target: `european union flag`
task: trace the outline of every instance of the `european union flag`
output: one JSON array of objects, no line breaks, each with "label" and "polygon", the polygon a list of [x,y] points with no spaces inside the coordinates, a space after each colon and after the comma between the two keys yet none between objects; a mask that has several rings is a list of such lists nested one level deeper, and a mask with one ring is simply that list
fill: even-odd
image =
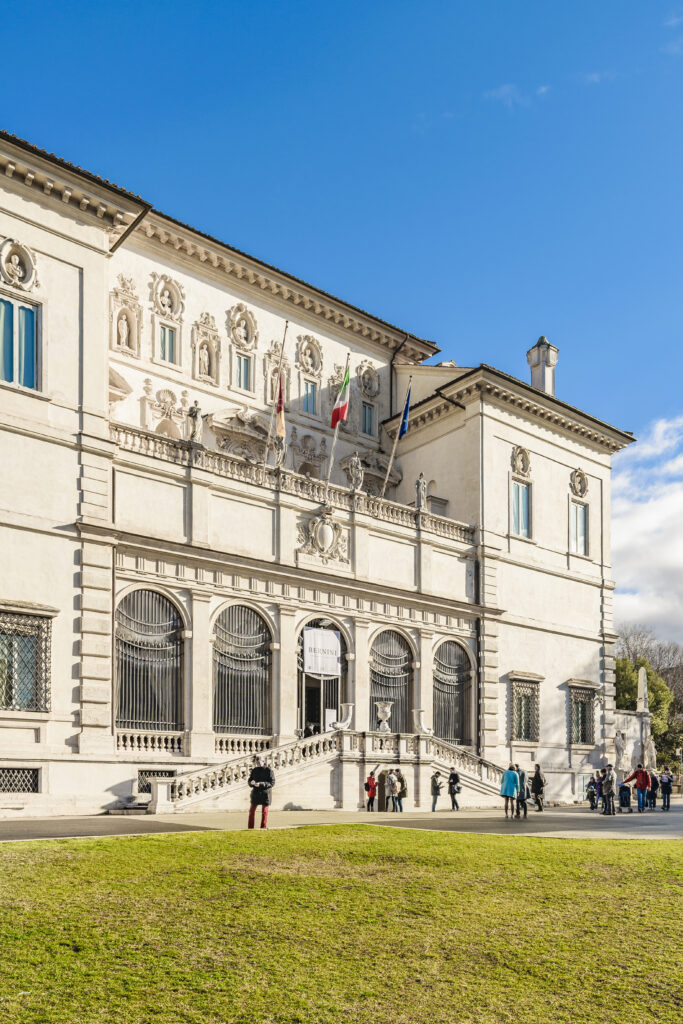
[{"label": "european union flag", "polygon": [[408,423],[410,407],[410,403],[411,385],[409,385],[405,401],[401,422],[398,434],[399,441],[408,431]]}]

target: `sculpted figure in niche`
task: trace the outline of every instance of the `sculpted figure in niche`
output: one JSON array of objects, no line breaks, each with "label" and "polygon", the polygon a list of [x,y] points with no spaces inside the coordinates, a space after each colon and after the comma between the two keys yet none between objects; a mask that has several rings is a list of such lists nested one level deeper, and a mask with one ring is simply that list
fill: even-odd
[{"label": "sculpted figure in niche", "polygon": [[274,460],[275,467],[279,469],[284,465],[287,447],[286,441],[283,437],[276,435],[273,442]]},{"label": "sculpted figure in niche", "polygon": [[170,290],[166,287],[161,293],[159,300],[160,307],[165,314],[170,316],[173,312],[173,302]]},{"label": "sculpted figure in niche", "polygon": [[199,371],[201,376],[210,376],[210,362],[209,349],[207,344],[203,343],[200,348],[199,353]]},{"label": "sculpted figure in niche", "polygon": [[615,768],[619,769],[619,768],[623,767],[625,748],[625,734],[617,729],[615,737]]},{"label": "sculpted figure in niche", "polygon": [[348,466],[351,485],[354,491],[360,490],[362,487],[364,475],[363,467],[357,451],[355,451],[350,460]]},{"label": "sculpted figure in niche", "polygon": [[203,422],[200,408],[196,399],[194,405],[187,411],[191,421],[191,425],[190,440],[197,444],[201,443],[202,438]]},{"label": "sculpted figure in niche", "polygon": [[118,345],[123,348],[128,348],[129,330],[129,326],[128,319],[125,313],[123,313],[119,316],[118,325]]},{"label": "sculpted figure in niche", "polygon": [[12,283],[19,283],[24,279],[25,275],[24,268],[20,260],[19,256],[16,252],[11,254],[6,263],[6,273]]},{"label": "sculpted figure in niche", "polygon": [[426,510],[427,502],[427,482],[422,472],[421,472],[416,482],[416,510]]},{"label": "sculpted figure in niche", "polygon": [[249,337],[248,328],[245,320],[241,318],[238,322],[235,329],[236,337],[239,344],[246,347],[249,343]]}]

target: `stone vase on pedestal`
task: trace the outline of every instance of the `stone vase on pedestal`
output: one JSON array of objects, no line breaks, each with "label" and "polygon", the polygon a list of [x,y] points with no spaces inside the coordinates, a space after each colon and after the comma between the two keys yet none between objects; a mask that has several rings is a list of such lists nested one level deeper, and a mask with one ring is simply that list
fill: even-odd
[{"label": "stone vase on pedestal", "polygon": [[380,723],[377,730],[381,733],[388,733],[391,731],[388,723],[394,703],[393,701],[376,701],[375,704],[377,711],[377,717]]}]

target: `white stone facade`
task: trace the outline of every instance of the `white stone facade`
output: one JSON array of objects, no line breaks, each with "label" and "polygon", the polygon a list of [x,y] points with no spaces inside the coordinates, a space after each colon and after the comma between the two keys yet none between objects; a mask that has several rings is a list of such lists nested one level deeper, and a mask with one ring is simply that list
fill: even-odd
[{"label": "white stone facade", "polygon": [[[610,456],[630,441],[628,435],[489,367],[423,366],[436,347],[167,218],[129,194],[0,132],[0,447],[3,470],[0,530],[0,815],[89,812],[111,807],[146,785],[139,771],[193,773],[192,809],[245,802],[244,767],[254,749],[270,750],[283,774],[275,805],[362,807],[368,768],[400,762],[409,774],[407,806],[427,807],[429,776],[435,766],[462,770],[465,804],[494,800],[497,764],[542,762],[552,799],[571,799],[580,792],[580,776],[613,756],[615,735],[609,526]],[[176,703],[156,729],[119,721],[128,686],[143,687],[122,616],[126,597],[142,589],[166,597],[177,619],[164,653],[180,681]],[[256,612],[263,627],[262,671],[266,686],[260,731],[216,729],[218,634],[235,606]],[[345,666],[333,699],[320,683],[320,701],[297,667],[297,641],[303,626],[321,619],[342,634]],[[380,739],[370,698],[385,630],[405,653],[402,734]],[[352,704],[350,728],[302,754],[301,732],[311,714],[325,729],[324,701]],[[339,435],[328,493],[325,484],[334,434],[328,424],[348,355],[351,374],[351,416]],[[449,689],[434,682],[449,657],[459,664],[458,723],[446,738],[429,734],[447,715]],[[379,499],[409,374],[414,378],[409,433],[400,441],[385,500]],[[279,367],[282,371],[287,446],[266,451]],[[416,501],[415,480],[423,473],[427,502]],[[152,786],[160,808],[173,786]],[[365,479],[354,476],[353,452],[358,452]],[[413,709],[421,709],[425,733],[414,724]]]}]

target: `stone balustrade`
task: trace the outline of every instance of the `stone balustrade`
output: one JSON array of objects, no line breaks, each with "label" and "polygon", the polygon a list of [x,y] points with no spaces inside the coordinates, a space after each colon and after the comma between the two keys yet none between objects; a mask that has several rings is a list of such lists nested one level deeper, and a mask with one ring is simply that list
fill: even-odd
[{"label": "stone balustrade", "polygon": [[169,754],[182,756],[184,752],[184,732],[153,732],[125,730],[116,730],[116,750],[122,752],[136,754]]},{"label": "stone balustrade", "polygon": [[242,755],[260,753],[269,750],[272,744],[272,737],[251,737],[239,735],[225,735],[217,734],[215,738],[215,752],[228,758],[237,757]]},{"label": "stone balustrade", "polygon": [[358,491],[331,484],[327,494],[325,483],[284,469],[278,469],[248,462],[238,457],[200,446],[188,441],[173,439],[147,431],[113,422],[110,426],[110,436],[120,449],[183,466],[191,465],[208,471],[218,476],[288,494],[317,503],[366,515],[384,522],[434,534],[439,537],[464,543],[470,545],[474,543],[474,528],[456,521]]},{"label": "stone balustrade", "polygon": [[434,759],[446,765],[451,766],[467,774],[475,776],[485,782],[489,782],[493,785],[501,785],[503,769],[493,763],[488,761],[465,749],[433,737],[427,737],[425,743],[426,753]]}]

